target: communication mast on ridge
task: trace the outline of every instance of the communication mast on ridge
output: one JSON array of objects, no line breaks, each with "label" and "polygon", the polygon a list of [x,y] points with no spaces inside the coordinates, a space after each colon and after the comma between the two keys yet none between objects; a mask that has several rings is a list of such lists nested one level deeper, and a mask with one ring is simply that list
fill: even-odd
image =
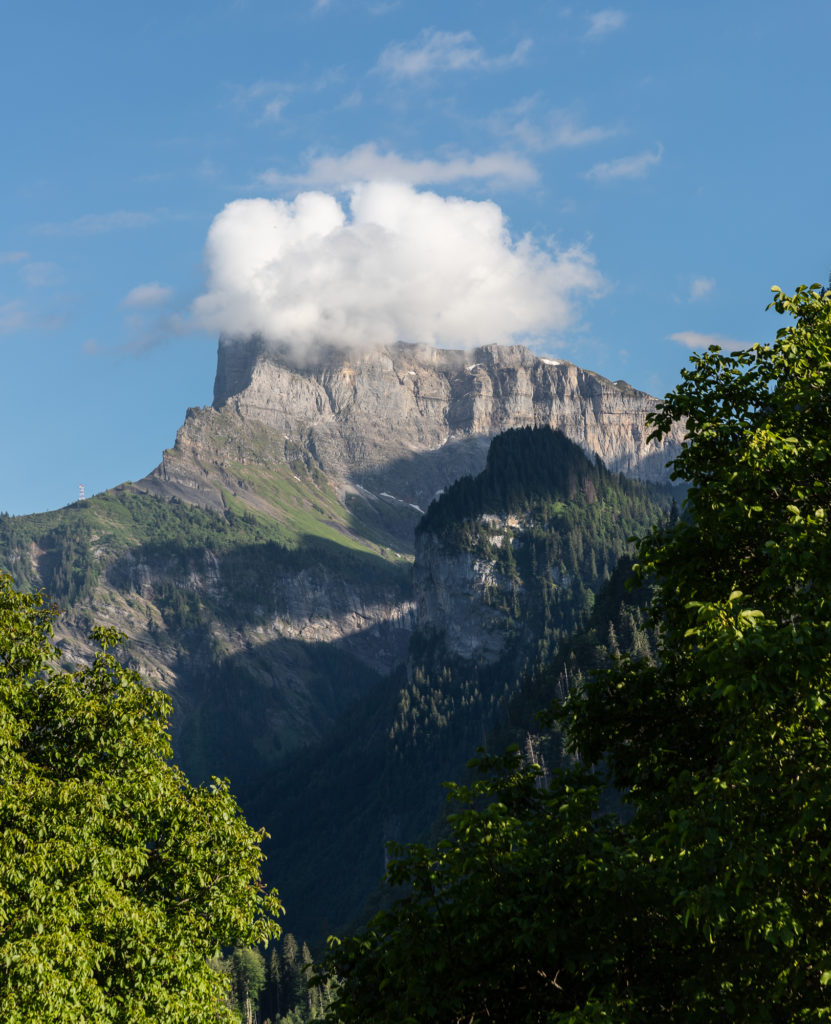
[{"label": "communication mast on ridge", "polygon": [[79,501],[85,500],[85,490],[83,484],[79,484]]}]

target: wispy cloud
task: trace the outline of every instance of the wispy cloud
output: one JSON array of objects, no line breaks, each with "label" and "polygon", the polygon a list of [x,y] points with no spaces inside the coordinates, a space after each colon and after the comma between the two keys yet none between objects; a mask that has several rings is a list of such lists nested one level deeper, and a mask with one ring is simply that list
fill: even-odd
[{"label": "wispy cloud", "polygon": [[353,109],[359,107],[363,101],[363,93],[358,89],[354,89],[343,98],[337,105],[337,109]]},{"label": "wispy cloud", "polygon": [[236,85],[231,92],[231,105],[241,110],[245,110],[252,107],[259,108],[258,123],[275,122],[281,119],[288,104],[299,95],[305,93],[318,93],[342,82],[344,77],[342,67],[334,66],[328,68],[315,78],[299,83],[265,79],[260,79],[248,85]]},{"label": "wispy cloud", "polygon": [[27,251],[2,251],[0,254],[0,264],[12,264],[24,261],[30,256]]},{"label": "wispy cloud", "polygon": [[129,308],[152,308],[160,305],[169,299],[172,294],[172,288],[162,285],[157,281],[138,285],[129,291],[122,302],[122,306]]},{"label": "wispy cloud", "polygon": [[726,350],[735,350],[749,347],[751,343],[725,337],[719,334],[710,334],[691,331],[683,331],[668,335],[669,339],[677,342],[691,349],[700,350],[705,350],[711,345],[717,345]]},{"label": "wispy cloud", "polygon": [[590,25],[584,36],[588,39],[595,39],[609,34],[622,28],[628,18],[624,11],[617,9],[604,9],[590,15]]},{"label": "wispy cloud", "polygon": [[264,79],[260,79],[255,82],[245,86],[236,86],[233,90],[231,104],[241,110],[254,106],[260,108],[260,120],[265,122],[279,120],[292,95],[296,91],[296,87],[290,83]]},{"label": "wispy cloud", "polygon": [[529,97],[502,111],[497,112],[490,120],[491,131],[500,136],[514,139],[531,151],[540,152],[557,148],[576,148],[606,140],[620,134],[621,129],[617,127],[582,124],[574,114],[566,110],[558,109],[536,113],[537,97]]},{"label": "wispy cloud", "polygon": [[280,118],[284,109],[288,102],[288,97],[277,97],[268,102],[265,106],[262,116],[262,120],[267,121],[278,121]]},{"label": "wispy cloud", "polygon": [[209,157],[204,157],[197,166],[194,173],[199,178],[208,180],[216,178],[221,172],[221,168]]},{"label": "wispy cloud", "polygon": [[33,288],[55,287],[63,282],[63,275],[58,265],[51,262],[32,262],[26,264],[21,271],[23,279],[28,287]]},{"label": "wispy cloud", "polygon": [[239,107],[244,107],[252,102],[272,97],[291,88],[287,83],[272,80],[260,79],[246,86],[237,85],[233,87],[232,103]]},{"label": "wispy cloud", "polygon": [[507,151],[474,156],[460,155],[443,160],[431,159],[410,160],[391,151],[381,153],[373,142],[358,146],[342,156],[321,156],[311,159],[307,170],[299,174],[283,174],[270,169],[259,176],[259,182],[274,187],[293,185],[320,187],[345,187],[358,182],[377,181],[398,182],[416,186],[445,184],[466,180],[484,180],[497,185],[525,185],[535,183],[538,179],[537,169],[522,156]]},{"label": "wispy cloud", "polygon": [[620,179],[633,179],[645,177],[650,168],[661,162],[664,147],[659,143],[655,151],[645,151],[639,154],[596,164],[585,173],[584,177],[590,180],[605,182]]},{"label": "wispy cloud", "polygon": [[28,316],[19,300],[15,300],[4,304],[0,304],[0,333],[4,334],[13,333],[28,326]]},{"label": "wispy cloud", "polygon": [[89,357],[94,357],[102,354],[105,350],[95,338],[90,337],[85,340],[81,347],[82,354]]},{"label": "wispy cloud", "polygon": [[87,214],[68,222],[50,222],[35,226],[34,231],[39,234],[56,236],[61,235],[97,235],[119,230],[145,227],[156,222],[159,218],[157,214],[139,211],[125,211],[121,210],[100,214]]},{"label": "wispy cloud", "polygon": [[469,31],[454,33],[431,29],[423,31],[413,43],[391,43],[380,55],[375,69],[398,78],[414,78],[438,71],[499,71],[522,63],[532,46],[532,40],[525,38],[510,53],[490,58],[477,43],[474,34]]},{"label": "wispy cloud", "polygon": [[552,147],[562,147],[573,148],[595,143],[618,135],[619,129],[596,125],[580,125],[568,115],[560,113],[552,117],[548,127],[543,129],[542,140]]},{"label": "wispy cloud", "polygon": [[715,278],[698,277],[693,280],[691,284],[689,297],[690,301],[696,301],[704,297],[712,291],[715,286]]},{"label": "wispy cloud", "polygon": [[[179,312],[160,309],[145,309],[132,312],[124,317],[127,339],[112,350],[124,355],[133,356],[144,354],[167,343],[173,338],[190,336],[199,330],[199,325],[183,317]],[[95,350],[88,354],[97,354]]]}]

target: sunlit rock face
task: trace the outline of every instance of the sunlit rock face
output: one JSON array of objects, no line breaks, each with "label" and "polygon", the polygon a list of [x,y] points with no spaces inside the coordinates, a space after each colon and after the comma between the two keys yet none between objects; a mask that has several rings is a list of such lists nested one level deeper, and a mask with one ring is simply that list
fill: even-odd
[{"label": "sunlit rock face", "polygon": [[231,408],[244,420],[256,421],[274,430],[291,447],[307,452],[328,475],[379,490],[385,485],[397,497],[424,507],[436,490],[464,472],[478,472],[483,466],[489,438],[512,427],[549,425],[559,429],[589,452],[600,456],[609,469],[654,481],[667,480],[666,463],[677,453],[682,435],[680,430],[660,445],[647,443],[646,415],[654,409],[655,399],[621,381],[613,382],[566,361],[541,358],[522,346],[486,346],[467,352],[404,344],[353,352],[336,349],[319,350],[313,361],[301,362],[287,349],[273,348],[256,339],[220,342],[213,408]]}]

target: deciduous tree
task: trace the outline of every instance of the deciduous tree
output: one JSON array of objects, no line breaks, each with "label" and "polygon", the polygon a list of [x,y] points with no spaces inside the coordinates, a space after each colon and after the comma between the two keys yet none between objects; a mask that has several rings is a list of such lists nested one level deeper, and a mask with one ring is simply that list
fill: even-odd
[{"label": "deciduous tree", "polygon": [[111,652],[122,638],[108,628],[92,630],[100,649],[91,665],[66,672],[51,636],[55,610],[40,596],[16,592],[9,576],[0,576],[0,1017],[4,1024],[114,1022],[121,1024],[194,1024],[223,1019],[223,979],[207,963],[221,944],[254,944],[278,933],[279,899],[260,884],[261,833],[248,827],[224,781],[195,789],[172,763],[168,732],[169,698],[142,685],[138,675],[124,667]]}]

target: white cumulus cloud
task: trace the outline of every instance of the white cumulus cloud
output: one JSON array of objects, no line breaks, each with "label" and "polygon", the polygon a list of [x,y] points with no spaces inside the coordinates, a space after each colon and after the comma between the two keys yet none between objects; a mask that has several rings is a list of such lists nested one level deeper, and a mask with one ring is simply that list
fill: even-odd
[{"label": "white cumulus cloud", "polygon": [[530,39],[521,40],[512,52],[496,57],[489,57],[477,43],[474,35],[470,31],[446,32],[431,29],[423,31],[414,43],[393,43],[386,47],[380,56],[376,68],[397,78],[413,78],[441,71],[479,70],[496,71],[521,64],[530,50],[532,43]]},{"label": "white cumulus cloud", "polygon": [[273,187],[281,187],[287,184],[323,188],[343,188],[362,182],[379,181],[400,182],[412,185],[442,185],[464,180],[486,180],[495,185],[522,185],[535,183],[538,179],[538,172],[527,159],[510,152],[498,152],[480,155],[451,157],[445,160],[429,159],[408,159],[392,151],[380,152],[374,143],[365,143],[340,156],[318,156],[310,160],[307,170],[296,174],[285,174],[272,170],[266,171],[259,176],[260,183]]},{"label": "white cumulus cloud", "polygon": [[232,201],[214,220],[207,238],[208,289],[193,305],[192,313],[201,328],[241,337],[258,333],[270,341],[292,344],[299,352],[317,343],[366,347],[400,340],[462,347],[538,336],[563,329],[576,320],[576,299],[597,293],[604,284],[590,254],[580,246],[557,252],[540,247],[528,236],[513,240],[501,209],[493,202],[441,196],[398,183],[371,183],[354,187],[347,209],[324,192],[304,192],[291,201],[254,199]]}]

